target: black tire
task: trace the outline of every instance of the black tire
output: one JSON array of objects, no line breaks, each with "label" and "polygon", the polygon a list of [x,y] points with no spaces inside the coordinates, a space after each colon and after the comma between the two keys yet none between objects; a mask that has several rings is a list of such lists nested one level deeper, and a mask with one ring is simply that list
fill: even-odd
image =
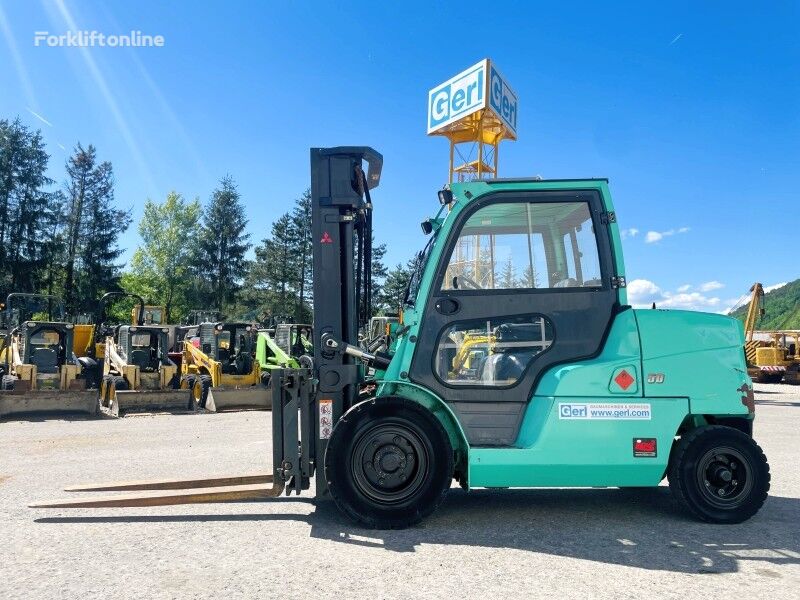
[{"label": "black tire", "polygon": [[193,411],[197,407],[194,398],[194,387],[196,380],[196,376],[189,374],[190,375],[185,375],[180,378],[179,389],[183,389],[187,390],[187,410]]},{"label": "black tire", "polygon": [[671,491],[689,514],[703,521],[728,524],[740,523],[755,515],[765,502],[770,486],[770,475],[768,462],[762,450],[751,437],[731,427],[715,425],[701,427],[684,434],[673,450],[669,467],[669,483]]},{"label": "black tire", "polygon": [[196,375],[185,375],[181,377],[180,382],[180,389],[187,389],[191,392],[196,380]]},{"label": "black tire", "polygon": [[2,390],[6,391],[10,391],[14,390],[17,378],[12,375],[3,375],[1,384]]},{"label": "black tire", "polygon": [[129,390],[129,383],[125,380],[123,376],[113,376],[111,383],[115,391],[125,391]]},{"label": "black tire", "polygon": [[443,501],[452,481],[454,466],[453,451],[447,435],[440,422],[426,409],[413,401],[395,397],[368,400],[356,405],[339,420],[331,435],[325,456],[325,476],[331,495],[340,509],[355,522],[370,528],[386,529],[403,528],[415,524],[431,514]]},{"label": "black tire", "polygon": [[202,374],[195,383],[195,390],[199,385],[199,393],[195,392],[193,396],[199,408],[205,409],[210,388],[212,383],[212,379],[210,375]]}]

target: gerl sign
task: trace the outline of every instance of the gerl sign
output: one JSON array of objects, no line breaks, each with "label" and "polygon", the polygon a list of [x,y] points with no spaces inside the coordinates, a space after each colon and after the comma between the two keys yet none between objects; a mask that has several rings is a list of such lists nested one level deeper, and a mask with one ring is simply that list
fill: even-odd
[{"label": "gerl sign", "polygon": [[516,95],[489,59],[485,59],[429,91],[428,102],[428,134],[434,133],[477,111],[488,108],[507,128],[511,137],[516,138],[517,114],[518,103]]}]

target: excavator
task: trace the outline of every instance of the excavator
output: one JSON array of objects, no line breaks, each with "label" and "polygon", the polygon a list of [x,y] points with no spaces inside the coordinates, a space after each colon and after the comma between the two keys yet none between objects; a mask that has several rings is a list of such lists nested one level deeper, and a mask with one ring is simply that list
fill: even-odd
[{"label": "excavator", "polygon": [[[494,179],[452,183],[438,192],[438,213],[421,224],[429,240],[415,261],[403,313],[388,351],[371,353],[357,346],[371,315],[372,191],[379,185],[384,157],[368,146],[311,149],[311,212],[313,251],[313,365],[273,370],[271,390],[259,389],[272,397],[272,468],[257,474],[89,485],[69,488],[73,498],[32,504],[37,509],[132,507],[267,499],[313,490],[317,502],[333,501],[345,517],[370,528],[402,528],[422,521],[442,504],[454,480],[465,488],[552,487],[656,487],[666,476],[673,494],[689,516],[712,523],[739,523],[755,515],[767,499],[771,479],[767,459],[753,437],[754,396],[743,353],[744,334],[741,322],[723,315],[675,310],[638,310],[628,305],[621,237],[607,179]],[[508,257],[518,273],[536,272],[537,277],[517,278],[510,287],[499,276],[475,281],[458,248],[479,248],[474,257]],[[475,373],[452,373],[452,344],[487,330],[493,339]],[[375,391],[366,398],[360,391],[370,369],[375,369]]]},{"label": "excavator", "polygon": [[800,384],[800,332],[794,331],[762,331],[761,333],[770,336],[770,341],[754,339],[757,322],[765,314],[764,303],[764,292],[762,283],[757,282],[749,289],[751,296],[744,325],[745,333],[745,350],[749,376],[755,381],[762,383],[778,383],[782,381],[793,384]]}]

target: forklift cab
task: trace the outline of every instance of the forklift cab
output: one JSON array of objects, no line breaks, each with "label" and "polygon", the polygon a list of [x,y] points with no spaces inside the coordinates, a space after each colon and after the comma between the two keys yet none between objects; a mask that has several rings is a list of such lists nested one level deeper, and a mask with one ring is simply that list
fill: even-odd
[{"label": "forklift cab", "polygon": [[[456,203],[447,217],[447,236],[435,232],[430,249],[420,257],[406,302],[406,317],[420,321],[418,339],[408,378],[443,397],[463,423],[469,442],[490,446],[513,446],[527,405],[542,374],[555,364],[586,359],[598,353],[618,305],[618,271],[607,225],[608,215],[598,188],[601,182],[568,183],[575,190],[521,189],[527,182],[490,183],[485,183],[487,193],[476,201]],[[462,364],[453,364],[460,355]]]}]

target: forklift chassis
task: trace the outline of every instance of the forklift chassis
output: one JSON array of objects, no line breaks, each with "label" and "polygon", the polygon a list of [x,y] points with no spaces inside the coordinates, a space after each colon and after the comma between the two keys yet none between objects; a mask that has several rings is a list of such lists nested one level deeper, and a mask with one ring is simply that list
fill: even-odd
[{"label": "forklift chassis", "polygon": [[[439,192],[440,214],[422,223],[430,242],[417,258],[401,325],[396,328],[389,355],[358,349],[358,330],[370,319],[371,191],[379,183],[383,157],[369,147],[341,147],[311,150],[312,227],[314,243],[314,360],[312,369],[280,369],[272,372],[273,473],[187,481],[161,481],[85,486],[72,491],[142,491],[146,494],[42,503],[38,507],[145,506],[271,497],[309,489],[314,476],[317,499],[332,497],[345,514],[368,527],[404,527],[424,519],[442,502],[454,478],[464,487],[649,487],[668,477],[673,494],[691,515],[709,522],[736,523],[752,517],[766,501],[770,476],[766,457],[752,438],[753,391],[744,360],[742,324],[725,316],[682,311],[636,310],[628,306],[620,235],[606,180],[494,180],[459,183]],[[377,389],[366,399],[360,392],[368,368],[375,369]],[[463,345],[468,343],[469,369],[455,364]],[[495,266],[510,265],[504,276]]]}]

